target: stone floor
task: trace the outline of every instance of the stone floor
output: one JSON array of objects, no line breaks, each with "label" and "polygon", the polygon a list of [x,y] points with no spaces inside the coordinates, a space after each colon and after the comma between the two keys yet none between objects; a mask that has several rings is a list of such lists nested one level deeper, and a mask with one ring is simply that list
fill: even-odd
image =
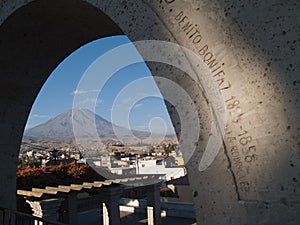
[{"label": "stone floor", "polygon": [[[121,212],[121,225],[143,225],[147,224],[147,220],[146,215],[140,214],[135,213]],[[191,219],[172,217],[164,217],[163,216],[161,225],[196,225],[196,223],[195,219]]]},{"label": "stone floor", "polygon": [[[101,213],[100,209],[95,209],[97,210],[91,210],[81,213],[80,212],[79,218],[78,225],[87,225],[85,224],[94,225],[102,225]],[[147,216],[144,214],[139,213],[121,212],[121,225],[146,225],[147,223]],[[170,217],[166,216],[168,217],[162,217],[162,225],[196,225],[196,223],[195,219],[190,219],[174,217]]]}]

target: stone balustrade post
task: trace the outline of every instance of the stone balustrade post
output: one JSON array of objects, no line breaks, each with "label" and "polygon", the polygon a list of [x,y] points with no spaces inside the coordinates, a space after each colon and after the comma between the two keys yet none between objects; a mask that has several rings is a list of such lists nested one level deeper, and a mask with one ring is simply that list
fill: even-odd
[{"label": "stone balustrade post", "polygon": [[116,187],[103,188],[101,191],[101,198],[103,201],[103,225],[120,225],[120,215],[119,202],[122,190],[119,186]]},{"label": "stone balustrade post", "polygon": [[47,199],[41,200],[35,201],[37,200],[26,200],[27,203],[31,206],[33,213],[32,215],[38,217],[51,221],[58,221],[59,217],[59,212],[58,212],[62,202],[65,199],[61,198],[53,198],[51,199]]},{"label": "stone balustrade post", "polygon": [[158,184],[155,184],[147,186],[147,209],[148,225],[156,225],[161,224],[161,215],[160,196],[160,183],[156,183]]},{"label": "stone balustrade post", "polygon": [[70,192],[66,198],[67,207],[66,211],[67,209],[67,224],[72,225],[77,225],[78,223],[78,205],[77,192]]}]

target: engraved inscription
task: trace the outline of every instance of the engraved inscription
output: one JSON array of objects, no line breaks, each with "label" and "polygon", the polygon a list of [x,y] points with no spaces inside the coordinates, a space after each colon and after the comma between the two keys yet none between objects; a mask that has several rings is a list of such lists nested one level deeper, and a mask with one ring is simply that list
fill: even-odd
[{"label": "engraved inscription", "polygon": [[233,135],[233,132],[227,128],[226,133],[228,135],[226,139],[229,147],[232,160],[237,181],[239,185],[239,190],[243,192],[249,192],[251,189],[249,180],[247,180],[247,175],[248,173],[245,167],[252,163],[258,159],[258,155],[256,153],[256,147],[253,142],[253,138],[250,133],[250,132],[245,129],[242,124],[242,116],[246,113],[239,113],[240,107],[240,101],[234,96],[232,96],[225,101],[225,102],[231,118],[231,122],[237,126],[234,127],[238,128],[236,135]]},{"label": "engraved inscription", "polygon": [[199,29],[197,24],[192,22],[186,14],[182,11],[181,11],[176,15],[175,16],[175,20],[178,24],[181,29],[185,34],[185,35],[191,42],[195,47],[197,50],[198,55],[202,57],[203,62],[207,64],[212,73],[213,76],[216,80],[219,86],[219,90],[225,90],[231,87],[231,83],[229,81],[225,80],[225,73],[222,67],[223,63],[219,63],[207,44],[206,43],[202,43],[202,35]]},{"label": "engraved inscription", "polygon": [[[251,132],[243,127],[243,117],[246,113],[243,111],[241,101],[237,96],[231,96],[225,100],[225,105],[228,112],[228,121],[230,126],[227,126],[225,138],[226,146],[230,155],[230,159],[235,178],[236,178],[237,186],[238,190],[242,192],[247,193],[251,191],[251,184],[248,176],[249,170],[249,166],[260,158],[257,153],[258,152]],[[188,14],[183,11],[173,12],[173,18],[180,30],[191,44],[193,45],[196,52],[201,58],[204,63],[208,66],[211,72],[212,76],[216,81],[221,92],[226,91],[227,95],[232,86],[226,75],[224,63],[220,62],[210,47],[208,43],[205,43],[205,33],[201,32],[201,27],[190,18]],[[175,2],[175,0],[165,0],[165,3],[170,4]]]}]

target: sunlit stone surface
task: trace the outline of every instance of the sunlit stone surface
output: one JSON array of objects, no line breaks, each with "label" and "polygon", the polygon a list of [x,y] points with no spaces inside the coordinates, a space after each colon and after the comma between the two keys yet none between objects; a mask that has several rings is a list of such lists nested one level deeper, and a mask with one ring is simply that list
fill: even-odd
[{"label": "sunlit stone surface", "polygon": [[[299,73],[300,43],[300,6],[298,1],[228,1],[205,0],[197,1],[166,0],[144,1],[125,0],[76,2],[66,1],[0,1],[0,53],[1,83],[0,108],[1,133],[0,140],[2,160],[0,174],[1,185],[0,206],[7,207],[14,207],[15,169],[19,144],[28,113],[37,93],[47,77],[63,58],[82,45],[98,38],[115,34],[125,33],[132,41],[154,39],[174,42],[194,51],[201,59],[188,58],[191,66],[201,81],[207,75],[208,82],[201,82],[202,88],[188,75],[177,69],[167,65],[150,62],[148,64],[154,75],[168,78],[179,84],[190,95],[198,109],[201,130],[194,154],[188,164],[189,174],[192,185],[198,223],[211,225],[226,224],[239,225],[243,224],[294,225],[299,224],[300,176],[300,135]],[[205,170],[199,173],[199,164],[210,138],[217,133],[212,132],[212,122],[216,122],[213,112],[220,110],[210,103],[214,97],[207,95],[210,85],[215,85],[217,93],[223,103],[226,128],[219,124],[219,134],[225,134],[215,161]],[[177,132],[180,132],[180,119],[173,106],[169,105],[169,111]],[[209,73],[200,74],[198,69],[207,66]],[[158,83],[163,95],[167,92]]]}]

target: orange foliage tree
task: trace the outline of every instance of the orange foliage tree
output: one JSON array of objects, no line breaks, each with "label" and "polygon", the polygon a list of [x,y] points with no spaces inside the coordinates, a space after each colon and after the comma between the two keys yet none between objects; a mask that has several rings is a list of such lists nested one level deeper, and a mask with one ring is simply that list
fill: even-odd
[{"label": "orange foliage tree", "polygon": [[48,186],[67,185],[73,183],[92,182],[98,180],[104,180],[104,178],[94,171],[90,166],[86,165],[78,164],[74,162],[74,163],[65,164],[61,163],[60,165],[48,166],[36,168],[26,167],[22,168],[21,166],[18,167],[17,176],[17,189],[27,189],[29,190],[34,187],[41,188]]}]

